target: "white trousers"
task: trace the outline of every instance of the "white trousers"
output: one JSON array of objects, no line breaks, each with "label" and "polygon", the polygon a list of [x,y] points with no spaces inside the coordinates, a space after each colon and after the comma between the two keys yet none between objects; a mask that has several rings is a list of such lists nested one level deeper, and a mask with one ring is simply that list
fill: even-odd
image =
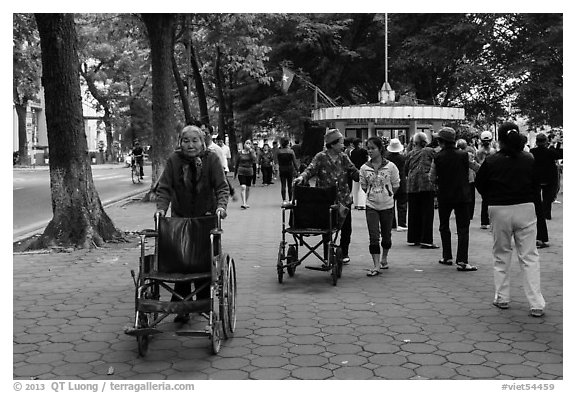
[{"label": "white trousers", "polygon": [[544,309],[545,301],[542,295],[540,285],[540,267],[539,256],[536,246],[536,216],[534,204],[530,203],[502,206],[489,206],[488,210],[493,238],[494,277],[495,289],[495,302],[510,302],[510,285],[511,263],[513,251],[512,246],[512,239],[514,239],[522,278],[524,291],[531,309]]},{"label": "white trousers", "polygon": [[366,205],[366,194],[362,189],[359,182],[355,181],[353,181],[352,187],[352,191],[353,203],[355,207],[365,207]]}]

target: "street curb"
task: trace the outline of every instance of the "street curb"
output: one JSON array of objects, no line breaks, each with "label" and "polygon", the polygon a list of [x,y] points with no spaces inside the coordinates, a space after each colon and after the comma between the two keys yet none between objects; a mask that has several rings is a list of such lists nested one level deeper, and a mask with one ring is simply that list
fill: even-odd
[{"label": "street curb", "polygon": [[[13,243],[19,242],[38,234],[42,233],[45,229],[50,220],[46,220],[36,225],[31,229],[27,229],[25,233],[13,236]],[[126,200],[142,194],[143,195],[150,190],[148,188],[145,190],[141,190],[135,191],[116,197],[112,198],[102,201],[103,208],[109,207]]]}]

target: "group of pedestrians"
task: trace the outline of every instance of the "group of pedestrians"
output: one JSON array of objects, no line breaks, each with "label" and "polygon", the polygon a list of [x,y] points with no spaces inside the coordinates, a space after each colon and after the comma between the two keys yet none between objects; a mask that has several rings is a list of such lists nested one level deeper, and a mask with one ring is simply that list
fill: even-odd
[{"label": "group of pedestrians", "polygon": [[[536,248],[538,210],[550,220],[553,196],[549,189],[557,187],[545,174],[552,169],[537,169],[537,157],[541,156],[551,160],[561,158],[561,148],[544,152],[540,144],[530,153],[524,151],[526,141],[514,123],[503,123],[498,130],[498,149],[494,148],[491,134],[481,134],[482,146],[476,151],[464,141],[456,141],[456,131],[448,126],[433,134],[439,146],[431,147],[426,134],[418,131],[412,138],[410,151],[402,155],[403,147],[399,140],[393,139],[386,145],[380,137],[369,137],[364,150],[358,141],[351,141],[352,149],[345,151],[343,135],[336,129],[328,130],[324,138],[325,148],[314,156],[307,168],[299,168],[298,159],[287,138],[282,138],[275,154],[264,147],[265,158],[257,157],[251,141],[247,140],[238,154],[234,168],[241,189],[242,209],[247,209],[255,162],[278,163],[282,200],[292,199],[292,185],[306,182],[315,177],[317,187],[337,186],[337,203],[350,210],[353,204],[364,203],[372,266],[366,275],[372,277],[389,268],[388,257],[392,245],[391,232],[395,226],[398,231],[407,230],[407,243],[426,249],[440,248],[433,241],[433,224],[436,198],[440,224],[439,229],[442,247],[441,265],[456,265],[458,271],[470,272],[478,269],[468,261],[469,227],[473,214],[473,196],[476,188],[482,197],[488,221],[492,231],[495,293],[493,304],[502,309],[508,308],[510,299],[510,272],[513,244],[517,251],[523,277],[524,289],[530,305],[531,315],[538,317],[544,314],[545,302],[540,290],[539,257]],[[169,159],[158,185],[158,214],[165,214],[168,204],[172,204],[172,216],[193,217],[219,212],[225,218],[228,198],[233,187],[226,179],[227,161],[211,141],[211,133],[204,133],[199,127],[189,126],[182,130],[178,149]],[[349,212],[341,223],[340,244],[344,264],[350,263],[349,246],[352,233],[351,216]],[[453,211],[456,217],[457,247],[455,260],[451,248],[450,217]],[[189,292],[189,285],[177,290],[184,295]],[[546,195],[546,204],[538,203],[540,195]],[[270,182],[270,174],[267,169],[262,173]],[[354,196],[356,188],[364,194]]]}]

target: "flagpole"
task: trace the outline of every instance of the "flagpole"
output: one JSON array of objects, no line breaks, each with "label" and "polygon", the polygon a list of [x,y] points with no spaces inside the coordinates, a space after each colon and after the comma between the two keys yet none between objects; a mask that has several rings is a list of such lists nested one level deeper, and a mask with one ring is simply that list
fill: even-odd
[{"label": "flagpole", "polygon": [[320,89],[319,87],[305,79],[293,71],[290,70],[293,74],[301,80],[305,82],[305,84],[309,87],[314,88],[315,92],[315,106],[317,109],[318,105],[318,100],[317,98],[319,93],[328,103],[329,103],[333,106],[337,106],[335,102]]}]

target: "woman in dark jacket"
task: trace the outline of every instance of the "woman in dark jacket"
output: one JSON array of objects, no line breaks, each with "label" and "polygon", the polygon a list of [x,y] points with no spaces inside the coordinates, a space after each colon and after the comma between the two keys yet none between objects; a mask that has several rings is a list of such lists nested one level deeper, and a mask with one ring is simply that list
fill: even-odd
[{"label": "woman in dark jacket", "polygon": [[[206,149],[203,130],[195,126],[187,126],[182,130],[179,140],[179,148],[169,156],[164,170],[159,180],[157,190],[156,214],[164,216],[170,205],[172,217],[198,217],[220,213],[222,218],[226,218],[226,211],[229,195],[229,189],[221,162],[216,154]],[[174,291],[185,298],[191,293],[191,282],[175,283]],[[209,287],[196,293],[198,298],[209,298]],[[189,316],[183,314],[175,317],[175,322],[188,322]],[[206,280],[194,280],[195,288],[200,287]],[[173,294],[172,301],[181,300]]]},{"label": "woman in dark jacket", "polygon": [[535,171],[535,160],[531,154],[523,151],[523,141],[516,124],[508,122],[501,125],[498,130],[498,137],[500,148],[498,152],[486,158],[478,171],[475,184],[483,199],[487,201],[489,218],[492,225],[495,294],[493,303],[497,308],[508,309],[510,300],[510,270],[513,253],[513,243],[517,252],[525,293],[530,305],[530,314],[535,317],[541,317],[544,313],[545,301],[540,290],[540,268],[539,257],[536,247],[536,220],[535,201],[537,197],[538,181]]}]

